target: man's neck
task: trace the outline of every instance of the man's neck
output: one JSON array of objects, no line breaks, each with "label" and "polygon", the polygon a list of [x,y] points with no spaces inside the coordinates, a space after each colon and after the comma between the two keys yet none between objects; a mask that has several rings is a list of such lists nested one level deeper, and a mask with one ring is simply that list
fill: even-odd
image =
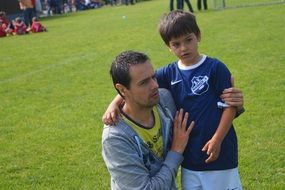
[{"label": "man's neck", "polygon": [[128,106],[129,105],[125,104],[122,109],[122,111],[126,114],[134,121],[139,124],[144,126],[148,128],[152,128],[154,124],[154,118],[152,110],[152,108],[137,108],[133,106]]}]

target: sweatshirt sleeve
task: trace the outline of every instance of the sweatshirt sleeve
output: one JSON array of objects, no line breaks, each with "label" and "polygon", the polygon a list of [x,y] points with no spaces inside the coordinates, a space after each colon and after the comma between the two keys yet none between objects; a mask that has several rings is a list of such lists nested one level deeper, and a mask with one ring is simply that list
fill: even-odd
[{"label": "sweatshirt sleeve", "polygon": [[177,170],[183,159],[183,156],[180,154],[175,152],[169,151],[164,161],[161,165],[161,167],[155,175],[151,175],[148,169],[145,165],[143,160],[140,156],[136,146],[138,146],[132,142],[125,136],[121,134],[115,135],[110,135],[110,131],[113,127],[109,128],[105,128],[103,132],[102,148],[102,152],[103,158],[110,173],[113,183],[116,187],[113,189],[128,189],[137,190],[141,189],[148,190],[162,190],[173,189],[175,186],[175,178],[177,174]]}]

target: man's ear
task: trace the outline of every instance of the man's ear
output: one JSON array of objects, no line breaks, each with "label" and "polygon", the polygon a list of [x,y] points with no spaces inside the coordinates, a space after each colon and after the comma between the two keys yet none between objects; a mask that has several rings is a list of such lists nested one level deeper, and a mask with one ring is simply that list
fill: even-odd
[{"label": "man's ear", "polygon": [[120,92],[121,96],[125,97],[126,92],[127,88],[123,85],[118,83],[116,85],[115,83],[115,88]]}]

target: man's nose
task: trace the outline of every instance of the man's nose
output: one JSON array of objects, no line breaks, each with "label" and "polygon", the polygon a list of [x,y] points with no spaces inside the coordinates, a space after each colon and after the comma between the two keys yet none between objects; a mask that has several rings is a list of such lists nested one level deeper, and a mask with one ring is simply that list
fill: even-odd
[{"label": "man's nose", "polygon": [[154,77],[152,80],[152,89],[158,88],[159,86],[156,79]]}]

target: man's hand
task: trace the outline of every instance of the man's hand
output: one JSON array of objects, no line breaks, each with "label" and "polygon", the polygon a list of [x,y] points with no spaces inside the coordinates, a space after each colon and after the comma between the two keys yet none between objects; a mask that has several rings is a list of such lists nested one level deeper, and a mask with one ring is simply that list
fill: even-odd
[{"label": "man's hand", "polygon": [[174,120],[173,139],[171,150],[182,154],[188,142],[190,131],[191,133],[193,126],[194,128],[194,122],[192,121],[187,130],[186,127],[186,126],[189,114],[188,115],[187,111],[183,117],[183,109],[180,109],[180,110],[176,112]]},{"label": "man's hand", "polygon": [[233,87],[229,88],[224,90],[222,95],[220,97],[225,103],[231,106],[233,106],[237,107],[238,110],[241,110],[243,107],[244,102],[243,98],[243,94],[241,90],[237,88],[234,87],[234,78],[232,76],[232,85]]}]

